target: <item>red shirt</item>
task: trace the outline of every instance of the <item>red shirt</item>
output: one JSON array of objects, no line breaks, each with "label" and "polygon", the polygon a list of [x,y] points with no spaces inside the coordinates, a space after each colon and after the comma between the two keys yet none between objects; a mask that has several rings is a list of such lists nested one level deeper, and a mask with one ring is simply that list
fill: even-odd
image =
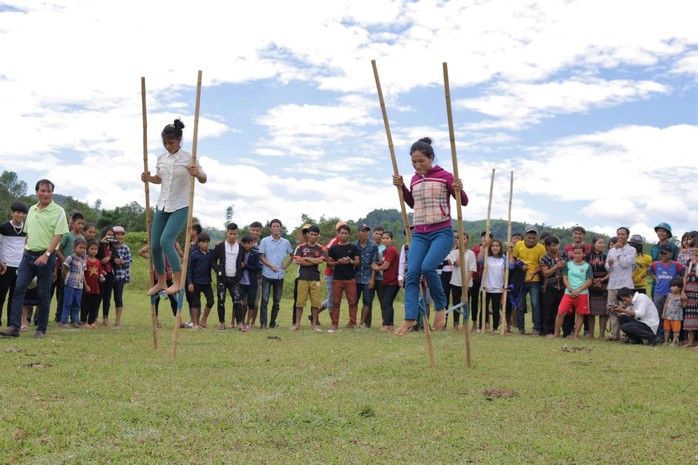
[{"label": "red shirt", "polygon": [[88,257],[86,262],[87,266],[84,273],[84,283],[90,288],[89,293],[85,287],[83,289],[83,293],[88,294],[100,294],[99,278],[103,271],[102,266],[100,260],[96,259],[92,259]]},{"label": "red shirt", "polygon": [[387,261],[390,262],[390,265],[387,269],[383,271],[383,285],[398,285],[399,254],[395,246],[391,245],[391,246],[385,249],[383,253],[383,261]]}]

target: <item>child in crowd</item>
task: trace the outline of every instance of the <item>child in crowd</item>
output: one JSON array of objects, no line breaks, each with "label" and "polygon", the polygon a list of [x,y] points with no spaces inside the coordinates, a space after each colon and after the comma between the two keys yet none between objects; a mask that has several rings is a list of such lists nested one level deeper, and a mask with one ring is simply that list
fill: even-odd
[{"label": "child in crowd", "polygon": [[[674,249],[668,244],[663,244],[659,246],[659,252],[660,260],[653,263],[650,267],[648,274],[654,281],[653,302],[658,310],[664,309],[667,297],[671,292],[671,283],[676,278],[681,278],[684,273],[684,267],[679,261],[670,260]],[[662,316],[660,314],[660,322],[657,333],[658,338],[664,337],[664,328],[661,320]]]},{"label": "child in crowd", "polygon": [[684,265],[690,260],[692,256],[691,251],[689,245],[691,238],[690,234],[691,233],[687,232],[683,234],[681,241],[681,245],[676,261]]},{"label": "child in crowd", "polygon": [[[487,257],[487,262],[483,269],[486,274],[484,282],[486,287],[486,300],[483,309],[483,314],[490,307],[493,319],[492,334],[499,334],[500,313],[501,313],[505,271],[508,266],[511,270],[514,266],[512,262],[507,264],[507,258],[504,252],[502,241],[496,238],[490,240],[484,239],[483,247],[481,247],[477,258],[478,263],[484,264],[485,260],[485,253],[486,247],[488,252]],[[510,253],[509,258],[513,261],[513,257]]]},{"label": "child in crowd", "polygon": [[350,318],[347,328],[352,329],[356,327],[357,311],[357,298],[355,274],[355,267],[360,266],[360,252],[357,246],[349,242],[350,230],[349,226],[345,224],[339,227],[339,242],[331,247],[328,252],[328,265],[334,267],[333,286],[333,296],[332,325],[328,332],[333,333],[338,329],[342,292],[346,293],[349,309],[349,314]]},{"label": "child in crowd", "polygon": [[114,287],[114,276],[112,258],[112,249],[114,242],[114,235],[112,227],[106,226],[101,231],[99,245],[99,250],[97,256],[101,263],[105,279],[100,285],[100,292],[102,299],[102,316],[103,314],[102,324],[107,327],[111,326],[109,319],[109,312],[111,304],[111,300]]},{"label": "child in crowd", "polygon": [[240,294],[238,284],[242,268],[243,249],[237,240],[238,234],[238,225],[235,223],[229,223],[226,228],[226,240],[216,245],[213,250],[211,256],[211,264],[217,276],[217,306],[219,321],[219,330],[225,330],[225,306],[226,294],[229,293],[233,302],[233,308],[230,326],[232,329],[237,318],[238,320],[238,330],[246,330],[244,323],[244,319],[241,319],[242,307],[240,300]]},{"label": "child in crowd", "polygon": [[121,319],[123,311],[123,293],[125,284],[130,282],[130,267],[132,262],[132,258],[130,248],[123,242],[126,231],[122,226],[113,226],[114,240],[112,247],[112,260],[114,276],[114,298],[116,314],[115,327],[121,327]]},{"label": "child in crowd", "polygon": [[632,235],[628,243],[629,244],[636,249],[637,253],[635,261],[635,266],[632,274],[635,291],[640,293],[647,294],[647,284],[646,277],[648,273],[648,270],[652,263],[652,257],[648,254],[643,253],[644,239],[639,235]]},{"label": "child in crowd", "polygon": [[691,260],[687,263],[687,268],[684,276],[682,296],[684,300],[684,310],[683,329],[687,334],[687,342],[681,347],[694,347],[696,339],[696,332],[698,332],[698,242],[698,238],[695,238],[690,241],[689,245],[691,249],[692,256]]},{"label": "child in crowd", "polygon": [[605,267],[605,264],[607,256],[604,252],[605,244],[605,239],[601,236],[593,236],[591,243],[591,250],[589,254],[585,256],[585,260],[590,266],[592,270],[593,281],[592,285],[589,289],[589,301],[590,313],[588,317],[589,321],[589,338],[594,339],[596,317],[599,317],[599,324],[600,338],[604,340],[607,318],[607,288],[608,272]]},{"label": "child in crowd", "polygon": [[307,232],[307,242],[299,245],[296,249],[294,255],[295,263],[299,266],[298,279],[298,289],[295,324],[290,328],[293,330],[299,330],[301,325],[303,309],[309,297],[311,302],[312,328],[315,331],[320,331],[317,321],[319,307],[322,303],[322,299],[320,289],[320,274],[318,266],[326,260],[326,252],[322,246],[317,243],[320,235],[320,229],[314,225],[309,225]]},{"label": "child in crowd", "polygon": [[[167,294],[173,316],[176,317],[178,308],[178,303],[174,294]],[[172,271],[168,260],[165,259],[166,278],[168,287],[172,284]],[[138,252],[138,255],[146,259],[149,259],[150,250],[148,245],[144,245]],[[158,328],[160,328],[159,315],[160,298],[156,298],[155,303],[156,323]],[[153,267],[151,269],[151,275],[152,273],[151,283],[157,282],[157,275]],[[176,242],[175,247],[180,255],[183,255],[178,244]],[[189,301],[188,295],[190,294],[187,290],[188,303]]]},{"label": "child in crowd", "polygon": [[[74,244],[75,240],[79,238],[84,239],[83,232],[85,224],[84,215],[77,211],[72,211],[69,217],[69,232],[63,235],[56,249],[57,262],[56,263],[57,270],[62,270],[62,264],[66,257],[70,256],[73,252]],[[62,316],[64,293],[64,282],[60,279],[56,281],[56,298],[57,304],[55,318],[56,321],[60,321]],[[59,274],[63,272],[58,271]]]},{"label": "child in crowd", "polygon": [[84,285],[81,302],[81,319],[82,327],[93,329],[97,327],[95,323],[98,316],[101,301],[100,286],[100,282],[104,280],[103,272],[100,260],[96,258],[99,248],[99,244],[97,240],[93,238],[86,241],[87,245],[87,253],[85,270],[84,275]]},{"label": "child in crowd", "polygon": [[[84,239],[89,243],[92,240],[96,239],[96,231],[97,233],[96,226],[92,223],[86,223],[84,227],[83,234]],[[88,248],[89,250],[89,245]]]},{"label": "child in crowd", "polygon": [[26,233],[24,231],[24,226],[28,211],[28,207],[22,202],[17,201],[12,203],[11,208],[11,220],[0,225],[0,326],[1,324],[2,316],[5,299],[9,291],[9,296],[7,302],[6,321],[9,325],[10,315],[10,309],[17,277],[17,271],[21,262],[24,251]]},{"label": "child in crowd", "polygon": [[[82,238],[77,238],[72,241],[72,246],[73,252],[63,260],[62,271],[62,279],[64,283],[64,290],[63,309],[59,326],[64,327],[68,327],[68,321],[69,315],[72,328],[79,328],[79,319],[80,305],[84,283],[84,274],[86,267],[85,255],[87,242]],[[85,290],[90,291],[88,285]]]},{"label": "child in crowd", "polygon": [[256,299],[258,291],[258,274],[261,269],[258,252],[254,250],[254,240],[252,234],[244,234],[241,241],[244,250],[241,265],[242,272],[239,284],[239,290],[243,308],[243,314],[246,315],[245,328],[249,329],[254,326],[257,313],[257,308]]},{"label": "child in crowd", "polygon": [[[453,299],[453,306],[460,304],[463,298],[467,302],[469,288],[473,285],[472,280],[472,276],[477,270],[477,259],[473,251],[468,249],[469,235],[464,232],[463,242],[466,278],[466,285],[464,286],[462,282],[460,253],[460,249],[457,247],[450,252],[447,258],[452,267],[451,287]],[[468,305],[466,304],[453,312],[453,331],[460,331],[460,314],[459,310],[464,312],[464,330],[467,330],[467,325]],[[477,316],[473,312],[472,319],[474,323],[472,330],[474,332],[480,332],[479,326],[476,323]],[[457,232],[454,237],[459,240]]]},{"label": "child in crowd", "polygon": [[[544,243],[546,249],[546,253],[540,260],[540,270],[542,277],[542,301],[541,305],[542,315],[542,335],[552,334],[554,331],[560,303],[565,293],[565,286],[563,280],[563,271],[568,260],[567,252],[560,252],[560,241],[558,237],[551,234],[545,238]],[[568,322],[563,330],[566,336],[572,331]],[[579,245],[583,247],[582,243],[573,246]]]},{"label": "child in crowd", "polygon": [[566,315],[576,312],[576,321],[574,327],[574,339],[578,339],[581,330],[583,325],[584,315],[589,314],[589,307],[588,288],[593,284],[593,275],[590,265],[584,261],[584,249],[583,244],[575,244],[573,247],[573,260],[566,263],[563,269],[563,280],[565,288],[565,292],[559,307],[554,329],[553,338],[559,337],[561,328]]},{"label": "child in crowd", "polygon": [[664,321],[663,325],[664,333],[664,344],[669,345],[670,332],[673,332],[673,339],[671,344],[677,347],[683,318],[683,303],[681,293],[683,286],[683,282],[682,278],[673,278],[670,283],[670,287],[671,293],[666,298],[661,317]]},{"label": "child in crowd", "polygon": [[191,252],[187,272],[187,285],[189,292],[193,292],[192,313],[192,317],[193,329],[199,329],[199,318],[201,306],[201,294],[203,293],[206,299],[206,305],[204,311],[204,321],[206,320],[211,308],[214,304],[213,290],[211,284],[212,255],[208,249],[210,242],[210,236],[206,233],[202,233],[198,235],[197,244],[197,248]]},{"label": "child in crowd", "polygon": [[400,287],[398,280],[399,254],[396,248],[393,244],[393,235],[392,231],[384,230],[382,236],[382,244],[384,247],[381,259],[381,264],[373,264],[374,269],[382,274],[383,296],[381,304],[383,325],[379,331],[389,331],[394,330],[394,312],[393,303],[399,291]]}]

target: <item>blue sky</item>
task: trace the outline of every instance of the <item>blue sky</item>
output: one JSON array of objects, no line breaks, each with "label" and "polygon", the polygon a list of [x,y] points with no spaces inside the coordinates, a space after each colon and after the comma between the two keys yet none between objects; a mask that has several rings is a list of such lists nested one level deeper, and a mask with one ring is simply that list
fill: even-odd
[{"label": "blue sky", "polygon": [[139,176],[143,166],[140,76],[146,76],[150,167],[162,149],[158,138],[161,128],[178,116],[186,123],[184,148],[191,147],[197,69],[204,71],[197,155],[210,177],[207,185],[196,185],[195,214],[206,226],[223,227],[226,206],[235,205],[234,220],[240,224],[280,217],[291,229],[299,225],[301,214],[356,219],[375,208],[399,208],[370,59],[377,60],[401,174],[411,175],[408,146],[423,135],[435,138],[437,158],[445,168],[452,169],[441,64],[448,61],[460,173],[471,201],[463,216],[471,221],[486,217],[491,169],[497,169],[492,217],[507,218],[510,170],[515,175],[513,219],[561,226],[579,224],[609,234],[622,224],[654,241],[653,225],[668,221],[677,232],[698,228],[698,196],[693,195],[698,141],[698,31],[694,23],[698,7],[691,2],[571,1],[440,1],[262,2],[258,5],[223,4],[214,1],[30,2],[0,0],[0,124],[4,128],[0,159],[3,168],[15,171],[30,184],[46,175],[57,184],[57,192],[111,208],[133,200],[145,203]]}]

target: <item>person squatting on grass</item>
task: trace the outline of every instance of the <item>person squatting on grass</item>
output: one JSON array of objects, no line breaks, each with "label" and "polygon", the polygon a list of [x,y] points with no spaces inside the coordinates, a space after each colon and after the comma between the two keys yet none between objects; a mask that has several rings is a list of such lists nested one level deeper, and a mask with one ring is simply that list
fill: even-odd
[{"label": "person squatting on grass", "polygon": [[647,295],[635,291],[631,288],[625,287],[618,290],[616,293],[617,300],[624,305],[611,305],[611,312],[618,316],[619,324],[619,329],[628,336],[630,343],[635,344],[642,344],[642,340],[646,339],[649,345],[657,345],[656,334],[659,321],[659,317],[657,309],[651,299]]},{"label": "person squatting on grass", "polygon": [[[207,177],[197,160],[196,165],[191,165],[191,154],[183,150],[181,146],[184,124],[177,118],[173,124],[168,124],[161,133],[162,141],[166,151],[158,157],[155,175],[151,175],[149,171],[142,173],[141,180],[146,183],[161,184],[161,191],[156,205],[151,234],[151,250],[153,263],[158,279],[157,283],[148,291],[147,295],[153,295],[162,290],[169,294],[173,294],[179,291],[182,284],[182,268],[174,244],[177,236],[187,222],[189,210],[189,194],[190,176],[194,176],[202,184],[207,181]],[[173,285],[166,288],[165,264],[164,259],[166,255],[173,272]]]},{"label": "person squatting on grass", "polygon": [[392,178],[395,186],[402,189],[405,202],[414,210],[414,229],[408,257],[409,265],[405,286],[405,322],[394,331],[398,335],[403,335],[412,327],[417,325],[419,310],[420,277],[425,276],[435,306],[434,329],[444,328],[446,304],[444,291],[436,269],[452,248],[453,232],[450,211],[450,196],[460,195],[462,206],[468,205],[468,197],[462,189],[461,180],[454,181],[453,175],[437,165],[431,139],[423,138],[414,143],[410,150],[410,154],[415,173],[411,180],[409,190],[405,185],[402,176],[397,175]]}]

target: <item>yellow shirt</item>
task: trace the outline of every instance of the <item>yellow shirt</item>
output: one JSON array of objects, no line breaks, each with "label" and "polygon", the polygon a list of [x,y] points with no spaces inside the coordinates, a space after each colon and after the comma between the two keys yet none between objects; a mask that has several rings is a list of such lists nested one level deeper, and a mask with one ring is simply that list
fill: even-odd
[{"label": "yellow shirt", "polygon": [[520,260],[530,267],[526,272],[525,282],[539,282],[540,280],[539,270],[540,266],[540,261],[546,253],[545,246],[537,242],[535,246],[530,248],[525,245],[525,241],[521,240],[516,245],[513,252],[513,256],[518,260]]},{"label": "yellow shirt", "polygon": [[647,283],[645,277],[648,270],[652,263],[652,259],[650,255],[646,254],[642,254],[636,256],[635,264],[632,275],[635,289],[647,289]]}]

